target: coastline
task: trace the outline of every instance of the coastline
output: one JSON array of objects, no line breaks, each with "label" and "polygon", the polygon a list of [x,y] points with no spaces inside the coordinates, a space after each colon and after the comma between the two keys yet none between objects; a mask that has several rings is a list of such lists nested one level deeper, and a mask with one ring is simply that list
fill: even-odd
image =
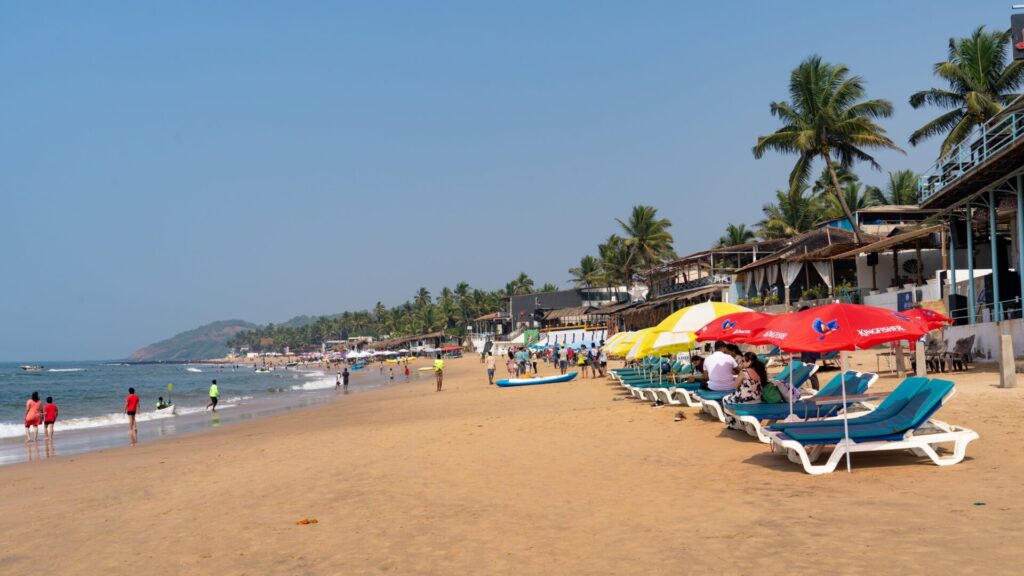
[{"label": "coastline", "polygon": [[[981,435],[962,465],[942,469],[901,453],[857,457],[853,473],[813,477],[740,432],[731,432],[687,409],[683,422],[671,421],[676,408],[656,408],[624,398],[614,382],[587,379],[559,385],[504,389],[488,386],[477,358],[446,361],[445,391],[437,394],[427,379],[366,391],[337,402],[165,440],[0,468],[0,563],[13,574],[37,567],[41,541],[25,536],[27,510],[33,525],[60,527],[45,531],[48,567],[60,574],[137,573],[141,566],[154,573],[288,574],[303,573],[653,573],[706,571],[721,573],[836,571],[846,573],[940,570],[1010,573],[1021,556],[1016,545],[1024,457],[1019,454],[1013,426],[1024,411],[1024,389],[1000,390],[991,387],[992,372],[954,375],[959,393],[937,417],[976,429]],[[873,368],[874,359],[864,354],[859,370]],[[884,376],[878,386],[891,389],[896,378]],[[317,525],[295,525],[302,518],[317,518]]]}]

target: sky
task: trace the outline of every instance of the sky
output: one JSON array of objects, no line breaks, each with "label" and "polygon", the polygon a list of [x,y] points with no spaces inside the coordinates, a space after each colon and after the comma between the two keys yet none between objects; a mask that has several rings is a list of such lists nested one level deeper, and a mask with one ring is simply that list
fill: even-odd
[{"label": "sky", "polygon": [[896,114],[882,124],[907,153],[878,153],[883,172],[857,168],[864,182],[881,185],[888,170],[926,170],[937,156],[938,140],[911,148],[906,138],[940,110],[909,108],[910,93],[939,84],[931,67],[945,58],[948,38],[968,35],[976,26],[1009,27],[1009,1],[711,2],[519,2],[8,2],[0,23],[0,195],[4,211],[0,232],[0,360],[121,359],[140,347],[212,321],[233,318],[263,323],[404,302],[422,285],[434,294],[462,280],[482,289],[497,290],[523,270],[537,282],[570,286],[568,270],[613,232],[635,204],[650,204],[671,221],[678,254],[708,248],[730,223],[755,225],[775,190],[784,188],[795,157],[772,155],[756,161],[750,151],[757,138],[780,127],[768,112],[771,100],[786,100],[789,72],[811,53],[847,66],[866,81],[868,97],[892,100]]}]

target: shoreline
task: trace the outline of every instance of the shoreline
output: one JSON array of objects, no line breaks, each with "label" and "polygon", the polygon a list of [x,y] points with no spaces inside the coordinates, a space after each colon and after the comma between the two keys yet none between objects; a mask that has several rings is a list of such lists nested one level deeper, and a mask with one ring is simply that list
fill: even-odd
[{"label": "shoreline", "polygon": [[[60,574],[137,573],[140,561],[160,565],[156,572],[209,574],[381,573],[602,574],[687,572],[744,573],[879,572],[941,570],[1010,573],[1021,556],[1015,544],[1023,489],[1016,480],[1024,469],[1011,426],[1024,411],[1024,389],[993,389],[993,372],[955,374],[959,393],[936,417],[980,431],[964,463],[942,469],[903,453],[855,457],[853,472],[814,477],[739,431],[734,433],[688,409],[684,421],[672,422],[676,408],[656,408],[624,398],[617,383],[589,378],[559,385],[500,388],[488,386],[480,362],[472,357],[446,362],[445,391],[437,393],[428,379],[370,390],[337,402],[161,441],[0,468],[0,537],[8,544],[0,557],[7,571],[20,572],[37,564],[37,540],[25,537],[24,512],[31,509],[33,524],[61,526],[47,534],[47,546],[60,551],[49,565]],[[863,353],[856,369],[874,368],[874,357]],[[883,374],[878,387],[891,390],[897,379]],[[316,525],[296,525],[302,519],[317,519]]]}]

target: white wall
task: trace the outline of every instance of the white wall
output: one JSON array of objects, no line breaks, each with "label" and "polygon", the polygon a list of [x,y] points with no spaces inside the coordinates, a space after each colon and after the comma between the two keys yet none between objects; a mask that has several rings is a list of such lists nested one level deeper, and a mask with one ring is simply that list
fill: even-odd
[{"label": "white wall", "polygon": [[[879,253],[879,263],[876,267],[878,289],[885,292],[893,278],[892,251]],[[941,251],[937,249],[922,250],[923,276],[926,279],[934,277],[936,271],[942,269]],[[867,254],[862,254],[857,257],[856,263],[858,287],[868,289],[872,288],[872,267],[867,265]],[[903,263],[917,258],[914,250],[907,250],[898,252],[898,259],[901,276],[909,276],[916,281],[916,272],[908,273],[902,270]]]}]

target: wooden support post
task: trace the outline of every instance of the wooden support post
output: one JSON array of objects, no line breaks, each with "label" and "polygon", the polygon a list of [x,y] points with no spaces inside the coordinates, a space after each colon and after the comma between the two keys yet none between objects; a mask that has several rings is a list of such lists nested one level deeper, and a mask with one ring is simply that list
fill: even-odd
[{"label": "wooden support post", "polygon": [[1008,321],[998,323],[1000,335],[1000,388],[1013,388],[1016,384],[1016,367],[1013,348],[1012,334],[1010,333]]}]

